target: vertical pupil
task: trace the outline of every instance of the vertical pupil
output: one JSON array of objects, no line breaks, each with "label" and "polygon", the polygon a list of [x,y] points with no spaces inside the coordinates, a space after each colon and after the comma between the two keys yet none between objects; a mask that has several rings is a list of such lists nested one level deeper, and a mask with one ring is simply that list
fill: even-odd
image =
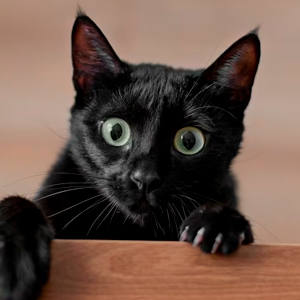
[{"label": "vertical pupil", "polygon": [[188,131],[184,133],[181,137],[182,143],[184,147],[188,150],[191,150],[194,146],[196,142],[196,140],[195,135],[190,131]]},{"label": "vertical pupil", "polygon": [[117,141],[122,135],[122,130],[123,132],[121,125],[117,123],[113,126],[112,127],[110,134],[113,141]]}]

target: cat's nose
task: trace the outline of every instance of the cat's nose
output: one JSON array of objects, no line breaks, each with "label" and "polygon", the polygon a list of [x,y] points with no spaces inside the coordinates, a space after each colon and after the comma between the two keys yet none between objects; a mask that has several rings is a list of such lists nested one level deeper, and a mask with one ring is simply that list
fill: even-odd
[{"label": "cat's nose", "polygon": [[133,171],[130,176],[131,179],[135,184],[141,192],[146,192],[144,193],[149,194],[154,191],[158,189],[161,185],[161,179],[155,170],[142,170],[138,169],[138,170]]}]

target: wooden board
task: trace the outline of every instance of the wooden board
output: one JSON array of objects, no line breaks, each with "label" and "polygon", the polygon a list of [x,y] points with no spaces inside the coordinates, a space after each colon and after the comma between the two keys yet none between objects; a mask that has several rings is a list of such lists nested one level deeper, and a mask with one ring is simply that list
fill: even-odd
[{"label": "wooden board", "polygon": [[185,243],[175,242],[141,242],[107,241],[71,241],[59,240],[54,242],[52,247],[53,259],[50,281],[44,289],[41,300],[93,300],[98,299],[121,300],[126,299],[135,300],[139,299],[166,300],[212,299],[217,300],[270,299],[300,299],[300,246],[293,245],[265,246],[261,245],[243,246],[238,253],[230,256],[207,255]]}]

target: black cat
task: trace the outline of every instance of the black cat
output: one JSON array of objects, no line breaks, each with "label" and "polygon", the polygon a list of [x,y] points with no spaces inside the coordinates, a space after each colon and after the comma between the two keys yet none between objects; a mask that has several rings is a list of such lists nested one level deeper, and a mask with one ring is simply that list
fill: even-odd
[{"label": "black cat", "polygon": [[33,299],[37,297],[43,284],[47,281],[50,259],[49,247],[52,238],[79,239],[184,240],[207,252],[228,254],[236,250],[241,243],[248,244],[254,241],[249,223],[236,209],[237,203],[234,180],[230,170],[231,161],[237,155],[242,138],[244,111],[248,104],[260,57],[260,43],[255,30],[237,41],[228,49],[207,69],[194,71],[149,64],[133,65],[120,60],[98,27],[84,13],[79,13],[74,25],[72,35],[73,82],[76,92],[75,103],[71,111],[71,137],[43,185],[34,202],[15,196],[4,199],[0,204],[0,299],[5,300],[18,300]]}]

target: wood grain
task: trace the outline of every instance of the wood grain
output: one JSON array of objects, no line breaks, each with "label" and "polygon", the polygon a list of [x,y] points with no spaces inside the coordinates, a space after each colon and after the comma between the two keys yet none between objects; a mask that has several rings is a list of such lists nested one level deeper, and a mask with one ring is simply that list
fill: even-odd
[{"label": "wood grain", "polygon": [[128,299],[132,300],[141,299],[157,300],[164,299],[180,300],[197,299],[212,299],[216,300],[225,299],[266,299],[300,299],[300,246],[266,246],[260,245],[244,246],[238,253],[227,257],[215,255],[207,255],[185,243],[173,242],[88,241],[72,241],[58,240],[53,243],[52,249],[53,259],[50,280],[43,292],[40,300],[89,300],[102,299],[119,300]]}]

